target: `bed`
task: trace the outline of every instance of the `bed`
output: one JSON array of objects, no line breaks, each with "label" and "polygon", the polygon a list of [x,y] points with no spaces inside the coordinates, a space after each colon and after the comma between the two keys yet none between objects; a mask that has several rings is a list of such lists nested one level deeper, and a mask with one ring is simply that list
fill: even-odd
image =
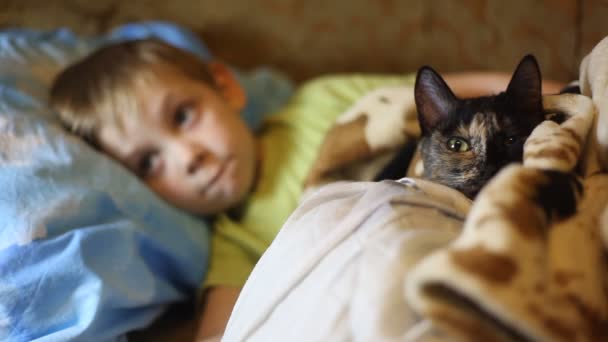
[{"label": "bed", "polygon": [[[450,264],[450,254],[477,244],[493,244],[475,232],[483,229],[478,213],[496,209],[496,217],[503,218],[495,195],[473,204],[454,191],[416,179],[378,183],[338,183],[310,192],[259,263],[240,296],[224,339],[228,341],[255,340],[422,340],[445,339],[447,333],[467,338],[480,331],[495,339],[525,338],[538,339],[566,336],[581,340],[603,337],[601,327],[606,318],[605,297],[598,284],[603,283],[604,265],[596,261],[604,249],[598,231],[567,228],[579,225],[591,227],[586,220],[605,225],[606,180],[600,158],[602,146],[594,145],[596,103],[584,96],[547,98],[549,108],[569,113],[569,124],[543,127],[537,135],[573,130],[577,132],[576,153],[572,161],[533,159],[527,165],[511,168],[497,178],[494,188],[520,181],[531,171],[539,181],[529,189],[542,189],[546,169],[563,173],[578,172],[586,189],[582,198],[577,194],[577,179],[561,178],[560,188],[574,199],[574,207],[584,215],[567,215],[554,222],[547,219],[541,223],[551,234],[526,247],[529,252],[544,256],[545,263],[529,265],[508,242],[498,255],[509,254],[525,271],[521,279],[530,279],[560,267],[585,265],[585,275],[558,294],[585,304],[561,311],[554,317],[542,312],[526,316],[512,299],[514,288],[510,282],[494,301],[495,287]],[[110,41],[155,36],[207,58],[211,53],[195,34],[181,27],[158,21],[121,26],[104,35],[78,35],[69,30],[5,30],[0,33],[0,214],[4,218],[0,225],[0,340],[119,340],[126,332],[149,326],[172,304],[194,296],[207,270],[209,228],[204,219],[186,215],[165,204],[123,168],[65,132],[46,105],[46,92],[54,75],[65,64]],[[282,105],[294,90],[289,80],[267,68],[240,74],[248,92],[263,100],[250,104],[244,118],[253,129],[259,127],[263,115]],[[503,241],[517,240],[516,225],[512,219],[501,219]],[[346,111],[362,92],[352,81],[346,100],[332,110]],[[516,192],[516,208],[532,207],[546,214],[544,206]],[[576,257],[564,259],[558,251],[572,241],[589,242],[578,246]],[[386,84],[399,85],[404,78],[387,77]],[[561,230],[559,221],[576,220]],[[541,284],[549,288],[562,277]],[[551,308],[547,298],[541,296],[541,303]],[[539,145],[542,150],[556,147]]]}]

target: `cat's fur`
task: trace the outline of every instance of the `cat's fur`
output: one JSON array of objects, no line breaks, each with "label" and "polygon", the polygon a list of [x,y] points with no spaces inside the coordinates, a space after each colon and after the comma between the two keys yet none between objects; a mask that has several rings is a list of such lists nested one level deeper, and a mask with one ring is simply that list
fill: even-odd
[{"label": "cat's fur", "polygon": [[[421,131],[420,151],[424,167],[424,177],[459,190],[470,198],[474,197],[485,183],[503,167],[512,162],[518,162],[522,160],[524,141],[536,126],[544,120],[541,87],[541,76],[538,64],[533,56],[527,55],[521,61],[514,72],[506,91],[496,95],[466,99],[457,98],[440,75],[427,65],[418,71],[415,87],[415,99]],[[459,152],[448,149],[448,143],[451,138],[462,138],[467,142],[471,150]]]}]

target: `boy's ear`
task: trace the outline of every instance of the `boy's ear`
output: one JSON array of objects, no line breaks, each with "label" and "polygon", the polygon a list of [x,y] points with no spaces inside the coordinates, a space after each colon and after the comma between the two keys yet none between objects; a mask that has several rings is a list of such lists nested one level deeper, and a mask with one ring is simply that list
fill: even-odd
[{"label": "boy's ear", "polygon": [[450,113],[456,107],[458,99],[440,75],[430,67],[425,66],[418,70],[415,86],[415,99],[420,127],[423,134],[433,131],[439,123],[447,119]]},{"label": "boy's ear", "polygon": [[242,110],[245,106],[246,102],[246,94],[233,72],[223,63],[219,61],[212,61],[207,63],[208,68],[215,82],[216,87],[220,93],[227,101],[231,107],[238,111]]},{"label": "boy's ear", "polygon": [[542,84],[540,68],[534,56],[532,55],[526,55],[520,62],[513,74],[506,91],[511,103],[523,114],[534,113],[532,114],[542,113]]}]

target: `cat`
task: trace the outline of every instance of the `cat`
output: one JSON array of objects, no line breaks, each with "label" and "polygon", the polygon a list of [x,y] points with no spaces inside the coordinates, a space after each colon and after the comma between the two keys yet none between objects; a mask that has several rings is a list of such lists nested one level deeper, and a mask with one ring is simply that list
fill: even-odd
[{"label": "cat", "polygon": [[415,83],[415,100],[421,132],[419,147],[424,170],[423,177],[458,190],[468,197],[473,199],[484,185],[503,167],[512,162],[521,162],[523,155],[523,146],[526,139],[535,127],[545,119],[542,103],[541,80],[540,68],[534,56],[526,55],[517,66],[505,91],[495,95],[464,99],[458,98],[438,73],[428,66],[421,67],[418,71]]}]

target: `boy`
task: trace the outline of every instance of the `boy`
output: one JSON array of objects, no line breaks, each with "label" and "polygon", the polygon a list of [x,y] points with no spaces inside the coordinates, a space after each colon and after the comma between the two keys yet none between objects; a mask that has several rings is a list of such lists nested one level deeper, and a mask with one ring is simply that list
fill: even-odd
[{"label": "boy", "polygon": [[[281,113],[267,121],[261,134],[255,138],[239,115],[246,101],[244,92],[226,65],[214,61],[206,63],[189,53],[156,40],[138,40],[106,46],[68,68],[57,77],[51,90],[50,102],[67,126],[134,172],[157,194],[177,207],[199,215],[215,215],[211,262],[205,285],[205,306],[198,337],[212,336],[222,333],[240,289],[257,260],[268,246],[289,214],[297,205],[305,177],[316,156],[316,150],[335,117],[366,91],[382,85],[413,83],[413,77],[365,78],[359,91],[341,103],[342,108],[331,113],[303,110]],[[492,74],[460,75],[445,78],[459,95],[472,96],[480,93],[504,90],[510,75]],[[321,80],[301,92],[326,91],[325,87],[331,87],[331,80]]]},{"label": "boy", "polygon": [[[219,62],[202,63],[195,55],[153,39],[114,44],[101,49],[63,71],[54,81],[50,97],[51,104],[71,130],[82,136],[135,173],[154,191],[173,205],[195,214],[204,215],[215,214],[237,206],[253,188],[258,161],[253,135],[239,115],[245,104],[245,94],[228,68]],[[201,332],[205,335],[221,332],[221,327],[217,327],[214,318],[218,317],[220,322],[227,320],[233,300],[239,292],[237,286],[209,290],[206,308],[214,315],[207,315]],[[222,278],[223,271],[213,267],[207,284],[214,285],[213,277]],[[213,252],[224,253],[223,240],[215,238]],[[229,308],[223,311],[215,310],[215,306]],[[228,270],[237,273],[241,270]]]},{"label": "boy", "polygon": [[267,124],[262,135],[256,139],[240,117],[246,98],[243,90],[229,69],[219,62],[204,62],[188,52],[155,40],[141,40],[108,45],[64,70],[55,80],[50,93],[51,104],[68,127],[135,173],[157,194],[177,207],[198,215],[215,215],[211,262],[206,280],[205,307],[199,336],[211,336],[222,332],[240,289],[254,265],[298,201],[299,189],[315,156],[315,149],[334,118],[330,116],[315,118],[313,125],[292,125],[305,119],[305,114],[278,115]]}]

